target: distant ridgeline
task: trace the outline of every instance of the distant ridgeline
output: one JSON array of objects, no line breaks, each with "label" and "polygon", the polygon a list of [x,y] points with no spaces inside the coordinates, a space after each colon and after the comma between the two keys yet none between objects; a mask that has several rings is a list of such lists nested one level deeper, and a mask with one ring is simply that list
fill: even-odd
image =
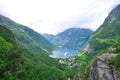
[{"label": "distant ridgeline", "polygon": [[56,46],[58,46],[62,48],[75,49],[80,49],[84,48],[82,47],[85,46],[85,45],[93,31],[89,30],[91,29],[77,28],[72,28],[65,30],[65,31],[60,33],[56,35],[47,34],[43,34],[44,37],[49,41]]}]

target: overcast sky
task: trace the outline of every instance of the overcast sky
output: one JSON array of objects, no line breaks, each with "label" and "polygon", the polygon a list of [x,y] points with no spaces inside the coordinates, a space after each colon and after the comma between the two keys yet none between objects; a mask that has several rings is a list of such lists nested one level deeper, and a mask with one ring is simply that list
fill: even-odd
[{"label": "overcast sky", "polygon": [[10,18],[16,22],[20,23],[21,24],[26,25],[31,28],[40,33],[46,33],[55,34],[64,30],[68,28],[75,27],[85,28],[89,28],[93,30],[95,30],[101,25],[108,14],[114,7],[120,3],[120,0],[0,0],[0,14],[1,14]]}]

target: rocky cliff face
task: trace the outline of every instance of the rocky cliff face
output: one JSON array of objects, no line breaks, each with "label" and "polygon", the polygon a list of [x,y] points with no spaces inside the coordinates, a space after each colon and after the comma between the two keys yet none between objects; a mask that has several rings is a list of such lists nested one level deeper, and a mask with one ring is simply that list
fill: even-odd
[{"label": "rocky cliff face", "polygon": [[93,47],[88,43],[84,50],[88,52],[89,53],[94,53],[95,52]]},{"label": "rocky cliff face", "polygon": [[109,58],[114,57],[117,55],[115,54],[111,54],[105,53],[107,54],[103,54],[100,56],[98,56],[96,60],[91,64],[90,71],[90,76],[91,80],[120,80],[120,79],[117,78],[116,72],[113,66],[107,64],[107,60],[108,62]]}]

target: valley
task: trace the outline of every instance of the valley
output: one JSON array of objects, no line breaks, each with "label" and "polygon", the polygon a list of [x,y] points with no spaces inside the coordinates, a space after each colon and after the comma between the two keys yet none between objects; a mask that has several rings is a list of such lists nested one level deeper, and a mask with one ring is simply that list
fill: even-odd
[{"label": "valley", "polygon": [[89,29],[79,28],[72,28],[68,29],[62,32],[55,35],[49,34],[42,34],[48,41],[54,45],[55,49],[55,51],[54,49],[52,53],[54,54],[50,55],[50,56],[54,58],[67,58],[75,56],[78,56],[78,52],[80,49],[81,51],[84,45],[85,47],[85,45],[88,40],[90,36],[93,32],[93,31]]},{"label": "valley", "polygon": [[15,22],[9,18],[2,15],[0,15],[0,80],[120,80],[120,27],[120,5],[118,5],[112,10],[106,18],[102,25],[95,31],[85,28],[70,28],[63,31],[55,35],[49,34],[41,34],[33,30],[28,27]]}]

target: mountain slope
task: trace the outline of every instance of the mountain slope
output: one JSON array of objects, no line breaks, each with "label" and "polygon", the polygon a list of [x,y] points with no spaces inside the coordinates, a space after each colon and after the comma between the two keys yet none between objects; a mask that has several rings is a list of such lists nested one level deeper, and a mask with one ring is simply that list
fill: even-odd
[{"label": "mountain slope", "polygon": [[[89,58],[86,58],[86,60],[89,60],[88,63],[89,68],[87,74],[88,72],[88,76],[90,75],[89,79],[92,80],[119,80],[120,78],[120,62],[119,64],[120,58],[120,5],[119,5],[113,9],[109,14],[107,18],[105,20],[103,24],[93,33],[88,42],[88,44],[84,50],[88,51],[87,52],[85,55]],[[86,79],[88,79],[87,77]],[[91,54],[88,54],[89,53]],[[93,57],[90,57],[91,56]]]},{"label": "mountain slope", "polygon": [[43,37],[38,33],[27,27],[19,24],[15,22],[8,18],[1,15],[0,16],[0,24],[4,25],[6,27],[12,31],[15,36],[15,37],[17,41],[17,42],[23,46],[25,46],[23,47],[33,52],[38,53],[50,53],[52,50],[52,46],[51,48],[52,44],[51,44]]},{"label": "mountain slope", "polygon": [[58,34],[54,36],[55,35],[52,35],[44,34],[44,37],[50,41],[52,43],[58,46],[61,46],[63,48],[70,48],[75,49],[82,48],[88,40],[90,35],[92,34],[92,31],[88,29],[73,28],[72,28],[65,30],[65,31]]},{"label": "mountain slope", "polygon": [[[22,65],[24,61],[22,57],[21,58],[21,53],[20,48],[18,52],[18,47],[18,45],[17,47],[15,39],[11,31],[7,29],[2,25],[0,25],[0,79],[2,80],[6,80],[10,79],[11,80],[10,77],[10,76],[14,75],[13,74],[12,72],[16,72],[20,70],[18,67],[18,66]],[[11,75],[9,74],[11,73]]]},{"label": "mountain slope", "polygon": [[[0,25],[0,80],[64,80],[65,78],[65,73],[57,67],[57,63],[54,59],[50,58],[44,54],[38,54],[32,53],[21,48],[20,47],[20,46],[16,44],[16,42],[15,38],[13,34],[9,29],[8,29],[4,27],[6,26]],[[43,58],[44,60],[44,61],[42,60]]]},{"label": "mountain slope", "polygon": [[105,20],[103,24],[99,27],[100,28],[96,30],[90,38],[89,43],[90,45],[94,50],[96,52],[102,49],[104,49],[110,46],[117,44],[118,46],[118,42],[117,42],[120,38],[120,30],[119,32],[120,28],[120,5],[118,6],[114,9],[113,9],[106,19]]},{"label": "mountain slope", "polygon": [[55,35],[44,33],[46,34],[42,34],[42,36],[46,38],[48,41],[52,42],[52,41],[55,37]]}]

